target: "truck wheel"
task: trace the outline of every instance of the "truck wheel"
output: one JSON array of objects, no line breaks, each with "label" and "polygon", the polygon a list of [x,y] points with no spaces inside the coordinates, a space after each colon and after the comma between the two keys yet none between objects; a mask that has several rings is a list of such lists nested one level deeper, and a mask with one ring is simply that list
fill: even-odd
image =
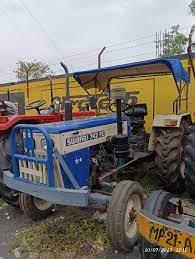
[{"label": "truck wheel", "polygon": [[156,170],[162,184],[163,188],[171,192],[177,192],[181,193],[185,190],[184,179],[185,164],[184,163],[184,149],[185,145],[184,140],[184,128],[182,127],[180,128],[167,128],[159,129],[159,134],[157,138],[156,149],[155,147],[156,156],[155,158]]},{"label": "truck wheel", "polygon": [[42,219],[46,217],[52,213],[54,208],[54,205],[49,202],[35,197],[25,193],[21,193],[20,195],[19,193],[19,205],[22,211],[33,220],[38,220]]},{"label": "truck wheel", "polygon": [[144,200],[143,191],[139,183],[132,181],[121,181],[114,190],[109,204],[107,216],[107,227],[108,235],[110,242],[114,248],[120,251],[129,251],[134,246],[138,239],[138,234],[136,220],[136,212],[141,210],[144,204]]},{"label": "truck wheel", "polygon": [[[144,209],[146,210],[153,215],[154,215],[161,218],[166,218],[167,214],[169,213],[168,208],[168,203],[171,197],[171,194],[167,192],[160,190],[156,190],[158,191],[153,191],[149,196],[146,202]],[[148,259],[159,258],[157,259],[166,258],[176,258],[174,254],[170,253],[165,254],[160,252],[160,247],[147,241],[145,238],[141,237],[139,241],[139,245],[140,251],[141,254],[143,259]],[[158,250],[158,252],[154,251]]]},{"label": "truck wheel", "polygon": [[185,167],[185,180],[186,190],[188,191],[192,198],[195,198],[195,145],[193,148],[193,143],[191,142],[195,141],[195,127],[193,127],[192,130],[192,134],[189,135],[188,140],[188,145],[186,146],[186,150]]}]

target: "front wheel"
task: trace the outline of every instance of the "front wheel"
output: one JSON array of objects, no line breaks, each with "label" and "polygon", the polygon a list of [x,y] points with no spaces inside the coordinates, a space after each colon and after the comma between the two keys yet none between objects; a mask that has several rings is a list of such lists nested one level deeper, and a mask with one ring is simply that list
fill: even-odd
[{"label": "front wheel", "polygon": [[138,233],[136,219],[136,213],[142,209],[144,204],[144,200],[143,191],[139,183],[132,181],[121,181],[114,190],[111,199],[109,203],[107,218],[107,228],[109,239],[114,248],[120,251],[124,251],[126,252],[130,250],[136,243],[138,239]]},{"label": "front wheel", "polygon": [[[151,214],[160,218],[165,219],[166,219],[171,210],[171,206],[169,205],[169,201],[172,197],[171,194],[162,190],[156,190],[158,191],[153,191],[149,196],[146,202],[144,209],[148,211]],[[161,259],[168,258],[166,259],[184,258],[183,256],[178,254],[172,253],[170,253],[164,249],[162,249],[158,246],[149,242],[143,237],[141,237],[139,241],[139,245],[140,251],[141,254],[143,259]],[[150,252],[147,251],[149,250]]]},{"label": "front wheel", "polygon": [[54,207],[54,205],[49,202],[35,197],[25,193],[21,193],[19,196],[19,205],[22,211],[33,220],[39,220],[45,218],[50,215],[53,211]]}]

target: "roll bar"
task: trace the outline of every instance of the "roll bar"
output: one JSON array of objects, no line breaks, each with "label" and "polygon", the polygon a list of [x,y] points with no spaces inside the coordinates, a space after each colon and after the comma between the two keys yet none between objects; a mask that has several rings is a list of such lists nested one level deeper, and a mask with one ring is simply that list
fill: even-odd
[{"label": "roll bar", "polygon": [[188,45],[187,51],[189,59],[190,64],[192,69],[194,78],[195,78],[195,68],[193,63],[192,50],[192,46],[195,46],[195,42],[190,44],[189,43],[189,47]]}]

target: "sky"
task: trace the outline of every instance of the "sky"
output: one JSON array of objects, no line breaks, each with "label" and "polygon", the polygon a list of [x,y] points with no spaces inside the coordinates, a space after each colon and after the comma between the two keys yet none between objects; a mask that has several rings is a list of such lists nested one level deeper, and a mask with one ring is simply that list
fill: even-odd
[{"label": "sky", "polygon": [[105,45],[106,49],[102,56],[102,67],[146,59],[155,58],[155,33],[167,30],[173,25],[179,24],[182,32],[188,35],[191,27],[195,22],[194,17],[190,16],[188,12],[188,6],[191,0],[98,0],[35,0],[1,0],[0,7],[0,30],[1,34],[0,63],[0,83],[7,82],[16,81],[14,72],[18,60],[27,61],[31,61],[36,60],[48,63],[56,75],[64,73],[58,62],[64,61],[71,71],[83,70],[97,67],[97,56],[100,51]]}]

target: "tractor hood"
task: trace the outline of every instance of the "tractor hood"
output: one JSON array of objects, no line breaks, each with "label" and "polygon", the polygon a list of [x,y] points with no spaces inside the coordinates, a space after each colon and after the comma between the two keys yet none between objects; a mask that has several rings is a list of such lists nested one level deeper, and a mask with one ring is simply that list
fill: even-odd
[{"label": "tractor hood", "polygon": [[[42,124],[40,124],[36,127],[40,126],[40,127],[45,129],[49,134],[59,134],[67,132],[71,132],[77,130],[87,129],[90,128],[97,127],[109,124],[117,123],[116,113],[111,113],[111,114],[98,116],[97,117],[95,116],[81,119],[66,121]],[[124,115],[123,116],[123,121],[127,121],[128,129],[129,135],[130,133],[130,120],[128,116]]]},{"label": "tractor hood", "polygon": [[116,78],[121,79],[127,77],[137,77],[156,76],[170,74],[172,75],[176,83],[182,81],[186,84],[189,84],[190,80],[188,74],[184,68],[180,60],[176,59],[171,59],[162,58],[158,59],[155,59],[144,61],[114,66],[97,69],[90,70],[78,72],[75,72],[73,75],[76,81],[86,90],[93,88],[96,88],[102,90],[109,88],[109,83],[112,79]]}]

